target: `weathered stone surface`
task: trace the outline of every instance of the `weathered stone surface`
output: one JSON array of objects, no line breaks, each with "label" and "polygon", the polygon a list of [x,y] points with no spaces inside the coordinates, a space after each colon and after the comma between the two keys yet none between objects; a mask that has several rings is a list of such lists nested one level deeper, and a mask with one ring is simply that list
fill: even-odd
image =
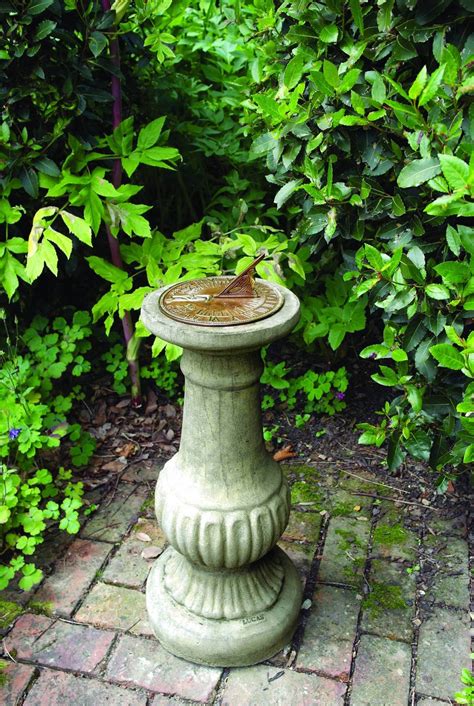
[{"label": "weathered stone surface", "polygon": [[146,499],[148,492],[146,488],[129,484],[123,484],[116,492],[112,501],[108,504],[103,503],[90,519],[81,533],[81,537],[96,540],[111,542],[117,542],[121,540],[130,526],[138,519],[141,506]]},{"label": "weathered stone surface", "polygon": [[57,668],[85,672],[95,672],[111,646],[114,637],[113,633],[106,633],[90,627],[78,625],[51,619],[41,615],[25,614],[18,619],[12,631],[4,640],[9,653],[16,651],[17,657]]},{"label": "weathered stone surface", "polygon": [[323,554],[319,568],[317,581],[339,583],[357,586],[362,582],[362,573],[365,562],[369,533],[369,523],[347,518],[338,517],[330,520],[328,532],[323,550]]},{"label": "weathered stone surface", "polygon": [[146,706],[147,702],[146,694],[119,687],[114,685],[102,683],[94,679],[90,679],[67,673],[48,670],[44,670],[28,694],[24,704],[28,706],[101,706],[107,705],[114,706]]},{"label": "weathered stone surface", "polygon": [[[163,549],[166,545],[166,539],[163,532],[157,525],[156,520],[151,520],[140,518],[134,526],[130,534],[124,541],[117,552],[109,562],[103,574],[102,579],[107,582],[137,588],[142,588],[152,564],[141,556],[142,550],[152,545]],[[146,535],[150,538],[149,542],[142,541],[139,537]]]},{"label": "weathered stone surface", "polygon": [[282,536],[282,541],[296,541],[315,544],[318,539],[322,518],[319,513],[291,511],[290,515],[289,522]]},{"label": "weathered stone surface", "polygon": [[437,569],[432,581],[428,585],[428,589],[426,593],[426,598],[437,603],[444,603],[450,606],[463,608],[469,605],[469,584],[470,580],[469,561],[469,550],[467,542],[462,539],[454,537],[431,537],[426,540],[425,551],[431,551],[430,555],[433,561],[431,568],[436,565]]},{"label": "weathered stone surface", "polygon": [[206,702],[210,697],[217,684],[221,674],[220,669],[195,665],[177,658],[164,650],[156,641],[124,635],[120,638],[107,667],[107,678],[114,682],[140,687],[164,694],[176,695],[201,702]]},{"label": "weathered stone surface", "polygon": [[30,682],[35,672],[35,668],[31,666],[12,662],[5,660],[0,660],[0,672],[1,676],[0,685],[0,703],[4,706],[15,706],[21,702],[21,697],[24,691]]},{"label": "weathered stone surface", "polygon": [[179,698],[169,697],[158,694],[153,697],[151,702],[151,706],[184,706],[185,703],[188,704],[188,701],[184,702]]},{"label": "weathered stone surface", "polygon": [[35,595],[35,601],[50,603],[53,614],[69,617],[85,590],[89,587],[98,571],[111,550],[111,546],[105,543],[79,539],[75,539],[61,558],[55,565],[53,574],[47,578]]},{"label": "weathered stone surface", "polygon": [[453,517],[447,519],[443,518],[443,519],[437,517],[434,512],[432,517],[428,516],[426,522],[430,529],[440,535],[453,535],[465,538],[467,535],[467,516],[465,511]]},{"label": "weathered stone surface", "polygon": [[417,706],[439,706],[446,705],[447,701],[442,701],[437,699],[428,697],[426,698],[423,697],[417,701]]},{"label": "weathered stone surface", "polygon": [[408,699],[410,677],[411,655],[411,649],[409,645],[392,640],[368,635],[363,635],[360,640],[353,680],[351,699],[351,706],[406,706]]},{"label": "weathered stone surface", "polygon": [[416,690],[425,695],[450,700],[454,692],[460,688],[459,678],[462,668],[470,668],[470,642],[469,619],[468,614],[439,608],[435,608],[429,618],[421,624],[419,635],[416,676]]},{"label": "weathered stone surface", "polygon": [[[338,486],[329,495],[327,504],[326,508],[333,518],[338,517],[348,517],[355,519],[362,517],[370,518],[373,503],[373,499],[363,496],[358,496]],[[366,488],[362,488],[363,491],[367,492]]]},{"label": "weathered stone surface", "polygon": [[350,670],[353,643],[355,638],[358,613],[360,608],[360,602],[356,597],[355,593],[349,590],[326,586],[320,586],[316,591],[313,597],[313,603],[296,664],[298,668],[313,670],[335,677],[346,678]]},{"label": "weathered stone surface", "polygon": [[400,521],[400,514],[394,511],[391,507],[379,520],[374,530],[372,545],[372,556],[382,558],[396,560],[404,560],[414,562],[416,559],[419,542],[418,537],[414,532],[404,527]]},{"label": "weathered stone surface", "polygon": [[153,634],[148,622],[145,604],[145,595],[139,591],[98,582],[88,595],[75,617],[76,621],[92,624],[98,627],[128,631],[137,634],[151,635]]},{"label": "weathered stone surface", "polygon": [[345,684],[313,675],[298,673],[288,669],[283,670],[270,666],[259,665],[236,670],[234,668],[226,679],[221,702],[222,706],[255,706],[259,705],[284,706],[337,706],[342,706],[346,688]]},{"label": "weathered stone surface", "polygon": [[[365,599],[362,605],[364,609],[361,624],[362,631],[371,632],[383,637],[411,642],[413,630],[412,621],[414,613],[414,603],[416,583],[415,576],[407,574],[404,566],[399,564],[382,560],[373,560],[369,577],[369,581],[372,591]],[[404,600],[407,607],[396,608],[397,603]]]},{"label": "weathered stone surface", "polygon": [[288,556],[295,565],[303,583],[305,582],[310,569],[315,549],[313,546],[291,542],[280,541],[278,544]]},{"label": "weathered stone surface", "polygon": [[122,476],[123,481],[138,483],[142,482],[155,484],[159,473],[164,465],[164,462],[155,461],[152,463],[148,461],[140,464],[131,464]]}]

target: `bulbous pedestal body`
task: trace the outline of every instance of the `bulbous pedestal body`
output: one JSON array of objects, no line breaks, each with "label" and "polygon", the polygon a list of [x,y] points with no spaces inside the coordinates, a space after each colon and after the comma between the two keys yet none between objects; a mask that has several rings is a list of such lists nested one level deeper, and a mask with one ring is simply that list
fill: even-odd
[{"label": "bulbous pedestal body", "polygon": [[150,621],[157,637],[169,651],[190,661],[218,666],[241,666],[255,663],[273,655],[290,640],[295,627],[301,603],[301,584],[294,566],[276,544],[287,524],[290,506],[288,488],[280,468],[265,450],[260,412],[259,383],[262,367],[259,348],[288,334],[298,320],[299,302],[291,292],[280,287],[285,299],[283,307],[270,317],[250,324],[220,327],[202,327],[174,321],[160,311],[158,301],[164,289],[148,295],[143,304],[142,319],[151,332],[184,348],[181,366],[186,379],[181,444],[178,452],[161,470],[156,489],[156,512],[158,520],[171,546],[155,562],[147,583],[147,605]]}]

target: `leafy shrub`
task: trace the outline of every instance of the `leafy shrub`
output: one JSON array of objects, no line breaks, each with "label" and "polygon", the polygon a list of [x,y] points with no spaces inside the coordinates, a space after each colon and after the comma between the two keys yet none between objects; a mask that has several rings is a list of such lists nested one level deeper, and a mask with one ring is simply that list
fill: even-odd
[{"label": "leafy shrub", "polygon": [[42,571],[26,558],[34,554],[37,546],[43,542],[45,531],[54,524],[71,534],[79,532],[78,510],[82,507],[83,485],[71,481],[72,473],[61,466],[56,451],[63,440],[71,441],[70,456],[73,465],[84,465],[89,459],[95,447],[95,441],[76,424],[69,425],[65,418],[75,400],[83,395],[77,384],[69,394],[61,394],[57,388],[59,380],[67,374],[77,378],[91,367],[85,356],[90,348],[90,315],[86,312],[76,311],[70,324],[64,317],[58,317],[50,324],[42,317],[36,317],[18,342],[12,341],[7,330],[4,340],[5,349],[0,356],[0,547],[5,558],[0,567],[0,589],[4,589],[17,573],[22,574],[18,585],[26,590],[42,579]]},{"label": "leafy shrub", "polygon": [[[384,341],[365,348],[362,356],[388,359],[373,379],[400,392],[393,402],[385,406],[383,424],[363,427],[362,443],[389,440],[388,466],[396,469],[407,452],[439,469],[473,461],[474,439],[471,417],[474,407],[472,379],[473,335],[469,333],[474,305],[474,230],[463,220],[473,214],[472,107],[469,97],[473,87],[473,42],[468,33],[468,8],[466,2],[448,2],[430,6],[426,2],[363,4],[356,0],[319,3],[291,2],[278,7],[268,0],[259,0],[257,26],[261,34],[259,72],[247,94],[245,121],[253,137],[251,152],[258,165],[265,161],[268,182],[275,184],[274,203],[289,222],[300,247],[307,247],[303,301],[303,334],[307,343],[325,335],[335,350],[347,332],[363,329],[367,312],[384,327]],[[321,289],[321,281],[335,284],[337,317],[332,300]],[[439,478],[441,488],[447,483],[447,473]]]}]

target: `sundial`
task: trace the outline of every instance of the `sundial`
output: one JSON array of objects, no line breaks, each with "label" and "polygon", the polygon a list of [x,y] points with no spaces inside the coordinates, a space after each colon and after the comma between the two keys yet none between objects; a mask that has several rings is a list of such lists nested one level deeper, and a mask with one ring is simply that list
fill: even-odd
[{"label": "sundial", "polygon": [[296,569],[285,552],[276,545],[287,524],[290,510],[290,494],[284,473],[265,448],[262,427],[259,381],[263,369],[260,348],[284,337],[295,327],[299,317],[299,301],[291,291],[277,284],[253,278],[260,256],[236,277],[217,276],[176,283],[148,294],[143,301],[141,317],[147,329],[162,339],[182,347],[181,369],[185,378],[183,419],[179,451],[164,465],[157,478],[155,512],[169,545],[155,562],[147,580],[146,599],[150,624],[161,645],[177,656],[198,663],[223,667],[244,666],[268,659],[289,643],[298,619],[301,603],[301,582]]},{"label": "sundial", "polygon": [[169,288],[161,297],[159,303],[160,309],[168,316],[181,322],[203,326],[225,326],[251,323],[272,315],[282,307],[284,299],[280,291],[263,281],[254,282],[253,274],[256,266],[264,257],[264,253],[257,258],[241,273],[237,277],[217,276],[180,282]]}]

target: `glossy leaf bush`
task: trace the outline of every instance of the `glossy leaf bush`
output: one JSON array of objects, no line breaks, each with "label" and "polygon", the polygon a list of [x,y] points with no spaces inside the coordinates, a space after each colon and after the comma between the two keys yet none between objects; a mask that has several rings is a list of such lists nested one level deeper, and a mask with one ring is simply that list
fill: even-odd
[{"label": "glossy leaf bush", "polygon": [[[279,5],[261,0],[258,27],[263,37],[258,61],[262,71],[247,102],[246,120],[253,139],[251,153],[258,164],[265,160],[268,181],[275,185],[274,202],[290,222],[293,236],[310,249],[305,291],[318,293],[318,298],[304,298],[305,343],[329,335],[329,344],[336,349],[359,317],[362,329],[368,320],[378,323],[383,339],[370,329],[373,344],[360,351],[363,357],[381,359],[380,371],[372,378],[392,390],[379,425],[364,425],[360,443],[389,443],[388,465],[395,469],[407,453],[440,469],[474,460],[474,335],[472,328],[474,305],[474,231],[469,220],[474,213],[473,107],[471,97],[474,86],[474,36],[469,34],[467,2],[382,2],[377,4],[338,0],[322,3],[299,1]],[[334,305],[326,288],[335,279],[339,307],[348,308],[339,321],[326,322]]]}]

